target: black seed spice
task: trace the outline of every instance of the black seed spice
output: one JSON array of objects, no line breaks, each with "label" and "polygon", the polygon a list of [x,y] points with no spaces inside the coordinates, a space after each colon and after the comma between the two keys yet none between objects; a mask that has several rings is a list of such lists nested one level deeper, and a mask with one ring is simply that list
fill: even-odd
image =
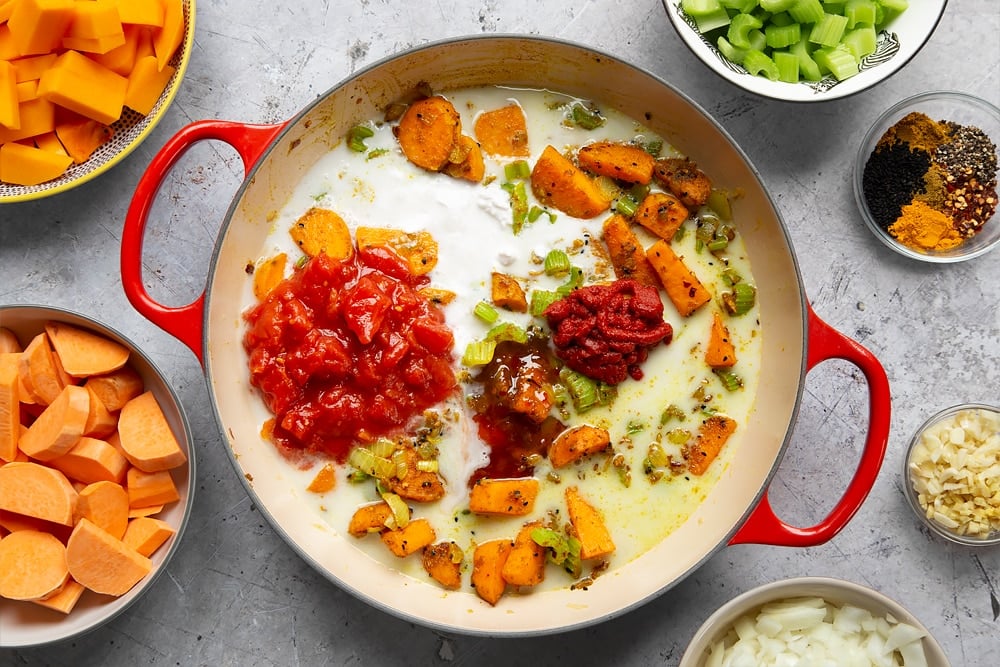
[{"label": "black seed spice", "polygon": [[907,143],[897,140],[882,146],[872,153],[865,166],[862,179],[863,193],[874,220],[882,229],[888,229],[900,216],[902,207],[913,199],[915,195],[924,191],[925,185],[924,175],[932,165],[930,153],[918,148],[911,149]]}]

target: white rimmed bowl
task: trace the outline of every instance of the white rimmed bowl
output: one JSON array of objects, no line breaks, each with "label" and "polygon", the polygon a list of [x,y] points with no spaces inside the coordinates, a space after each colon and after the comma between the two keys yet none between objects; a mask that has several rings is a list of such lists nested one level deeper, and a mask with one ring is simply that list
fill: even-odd
[{"label": "white rimmed bowl", "polygon": [[174,434],[187,457],[187,464],[170,471],[180,497],[178,501],[168,504],[155,517],[167,522],[176,532],[150,557],[154,568],[127,593],[117,598],[85,591],[71,612],[66,615],[29,602],[0,599],[0,649],[35,647],[72,639],[97,629],[123,613],[151,588],[177,550],[193,506],[195,471],[194,441],[182,406],[177,396],[152,361],[131,341],[115,330],[89,317],[64,309],[37,305],[9,306],[0,306],[0,326],[12,330],[24,346],[44,328],[45,322],[52,320],[84,328],[114,340],[128,347],[130,351],[129,363],[142,377],[146,389],[152,391],[161,407]]},{"label": "white rimmed bowl", "polygon": [[803,597],[818,597],[838,606],[848,604],[867,610],[875,616],[891,615],[896,621],[913,626],[925,634],[921,641],[928,667],[949,667],[950,663],[940,646],[927,629],[906,609],[896,601],[875,590],[849,581],[826,577],[799,577],[768,583],[747,591],[726,603],[710,616],[695,633],[680,661],[679,667],[704,667],[709,649],[729,632],[737,619],[747,614],[753,614],[767,603]]}]

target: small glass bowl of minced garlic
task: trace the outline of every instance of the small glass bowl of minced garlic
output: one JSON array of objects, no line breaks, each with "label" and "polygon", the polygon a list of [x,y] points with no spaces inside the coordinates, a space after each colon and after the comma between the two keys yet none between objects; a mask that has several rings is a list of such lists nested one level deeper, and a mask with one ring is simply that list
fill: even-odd
[{"label": "small glass bowl of minced garlic", "polygon": [[1000,217],[997,213],[998,145],[1000,141],[1000,109],[989,102],[961,92],[936,91],[918,94],[894,105],[881,115],[865,136],[856,159],[853,182],[855,198],[862,217],[869,228],[884,244],[905,256],[918,260],[942,263],[962,261],[982,255],[1000,243]]},{"label": "small glass bowl of minced garlic", "polygon": [[972,546],[1000,544],[1000,407],[983,404],[969,403],[954,406],[938,412],[917,429],[909,445],[904,460],[903,481],[907,499],[919,519],[934,533],[952,542]]}]

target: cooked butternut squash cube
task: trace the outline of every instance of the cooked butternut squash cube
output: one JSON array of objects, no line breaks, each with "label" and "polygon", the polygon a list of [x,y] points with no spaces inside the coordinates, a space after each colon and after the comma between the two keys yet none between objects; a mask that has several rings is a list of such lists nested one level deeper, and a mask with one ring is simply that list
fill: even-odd
[{"label": "cooked butternut squash cube", "polygon": [[660,281],[652,267],[641,242],[632,230],[628,220],[619,214],[615,214],[606,220],[603,226],[603,233],[602,238],[606,247],[617,278],[622,279],[632,279],[646,285],[659,287]]},{"label": "cooked butternut squash cube", "polygon": [[469,499],[469,508],[471,512],[478,514],[515,516],[530,514],[534,507],[534,503],[539,489],[539,480],[533,477],[498,479],[482,478],[471,489]]},{"label": "cooked butternut squash cube", "polygon": [[417,519],[409,522],[406,527],[386,531],[381,534],[381,539],[395,556],[404,557],[414,553],[433,543],[436,536],[434,529],[426,519]]},{"label": "cooked butternut squash cube", "polygon": [[547,455],[550,462],[554,468],[563,467],[579,460],[588,455],[603,451],[610,446],[610,433],[605,429],[586,424],[582,424],[567,429],[557,436],[549,447]]},{"label": "cooked butternut squash cube", "polygon": [[502,571],[512,549],[512,541],[505,539],[487,541],[477,545],[473,554],[473,568],[471,576],[471,582],[478,596],[491,605],[495,605],[505,591],[507,583],[502,575]]},{"label": "cooked butternut squash cube", "polygon": [[540,202],[577,218],[592,218],[610,208],[611,199],[600,190],[590,176],[575,165],[549,144],[543,151],[532,170],[530,179],[533,192]]},{"label": "cooked butternut squash cube", "polygon": [[688,470],[695,475],[703,475],[721,451],[725,443],[736,430],[736,421],[726,416],[716,414],[705,419],[699,427],[699,431],[694,443],[684,451],[688,464]]},{"label": "cooked butternut squash cube", "polygon": [[615,545],[604,521],[599,511],[591,505],[581,496],[577,487],[568,487],[564,492],[571,523],[581,546],[580,557],[584,560],[602,557],[612,553],[615,549]]},{"label": "cooked butternut squash cube", "polygon": [[348,533],[355,537],[363,537],[371,532],[381,532],[387,529],[386,522],[392,515],[392,510],[386,502],[381,500],[376,502],[360,506],[354,512],[348,526]]},{"label": "cooked butternut squash cube", "polygon": [[626,143],[607,141],[598,141],[581,147],[576,155],[581,167],[591,173],[630,183],[648,184],[652,180],[655,158],[641,147]]},{"label": "cooked butternut squash cube", "polygon": [[706,303],[711,299],[711,294],[692,271],[687,267],[682,258],[675,253],[667,241],[660,239],[647,250],[647,256],[658,276],[668,296],[681,315],[686,317]]},{"label": "cooked butternut squash cube", "polygon": [[351,238],[350,231],[342,218],[332,210],[316,207],[307,210],[291,227],[290,234],[296,243],[306,255],[313,257],[323,252],[335,259],[343,259],[351,256],[353,252],[353,242]]},{"label": "cooked butternut squash cube", "polygon": [[502,574],[504,581],[513,586],[533,586],[543,582],[545,574],[546,549],[534,541],[531,536],[531,532],[542,525],[538,520],[525,525],[519,530],[502,569]]},{"label": "cooked butternut squash cube", "polygon": [[494,271],[491,275],[491,300],[497,306],[515,312],[527,312],[527,295],[515,277]]},{"label": "cooked butternut squash cube", "polygon": [[513,157],[527,157],[529,153],[528,136],[525,117],[522,108],[514,103],[500,108],[482,112],[477,116],[474,126],[475,135],[481,146],[482,150],[492,155],[497,155]]},{"label": "cooked butternut squash cube", "polygon": [[363,249],[376,246],[383,246],[392,250],[406,261],[411,272],[415,275],[424,275],[428,273],[436,266],[438,257],[438,245],[432,234],[424,230],[409,232],[392,228],[359,226],[355,231],[355,240],[359,249]]},{"label": "cooked butternut squash cube", "polygon": [[424,548],[422,556],[422,564],[426,572],[436,581],[449,590],[457,590],[461,585],[461,571],[464,555],[460,547],[454,542],[441,542]]}]

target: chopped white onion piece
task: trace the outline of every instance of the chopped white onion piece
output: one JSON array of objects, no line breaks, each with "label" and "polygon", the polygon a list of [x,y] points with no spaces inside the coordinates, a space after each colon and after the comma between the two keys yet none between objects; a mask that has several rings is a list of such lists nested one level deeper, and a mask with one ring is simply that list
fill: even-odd
[{"label": "chopped white onion piece", "polygon": [[[876,616],[867,610],[848,604],[836,605],[819,598],[794,598],[776,603],[769,603],[735,620],[726,635],[710,647],[706,655],[705,667],[833,667],[927,667],[922,641],[923,631],[912,625],[898,622],[892,615]],[[823,606],[817,608],[816,599]]]}]

